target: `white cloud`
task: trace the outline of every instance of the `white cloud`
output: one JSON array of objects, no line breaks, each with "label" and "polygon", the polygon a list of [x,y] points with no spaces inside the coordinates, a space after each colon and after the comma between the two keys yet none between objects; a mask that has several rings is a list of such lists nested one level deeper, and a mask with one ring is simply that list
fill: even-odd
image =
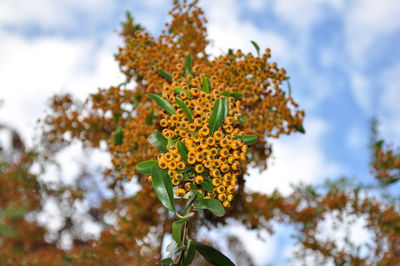
[{"label": "white cloud", "polygon": [[386,138],[390,141],[395,141],[398,145],[398,141],[400,138],[400,107],[399,103],[400,97],[400,64],[399,64],[385,70],[382,75],[380,84],[381,88],[379,104],[379,114],[378,119],[380,119],[381,129],[380,127],[380,132],[382,132],[382,136]]},{"label": "white cloud", "polygon": [[289,184],[296,184],[303,182],[308,184],[313,183],[317,183],[328,177],[335,177],[342,169],[337,165],[328,161],[322,147],[323,137],[325,133],[329,129],[326,123],[321,120],[309,118],[305,120],[305,128],[307,132],[306,135],[296,134],[273,141],[273,162],[267,169],[260,174],[257,169],[250,169],[250,176],[246,178],[246,187],[251,191],[255,191],[265,193],[270,193],[276,189],[287,196],[292,190]]},{"label": "white cloud", "polygon": [[351,76],[351,89],[354,97],[357,103],[362,110],[367,113],[370,113],[371,109],[370,108],[372,99],[372,95],[373,91],[368,78],[364,75],[358,72],[354,72]]},{"label": "white cloud", "polygon": [[378,1],[372,0],[359,0],[355,1],[351,1],[349,6],[346,8],[345,21],[345,25],[346,43],[349,54],[353,62],[356,66],[363,67],[368,63],[369,53],[368,54],[369,49],[374,49],[373,44],[379,45],[379,40],[384,36],[392,33],[400,28],[400,21],[398,17],[400,13],[400,3],[396,0],[382,0]]},{"label": "white cloud", "polygon": [[15,35],[0,32],[0,59],[0,67],[1,87],[0,98],[4,99],[4,104],[0,111],[0,120],[17,127],[22,133],[26,140],[30,141],[37,119],[43,115],[46,102],[53,95],[61,91],[73,93],[82,98],[91,92],[96,91],[98,87],[105,87],[116,84],[122,80],[117,64],[113,58],[113,53],[117,42],[115,38],[110,39],[114,44],[107,43],[97,48],[92,40],[74,40],[55,37],[42,37],[31,40]]},{"label": "white cloud", "polygon": [[281,34],[263,29],[258,28],[257,26],[249,21],[243,21],[239,16],[240,5],[235,0],[222,0],[206,4],[207,15],[209,23],[208,28],[209,39],[212,40],[211,46],[206,50],[214,56],[227,53],[229,48],[240,49],[244,52],[256,52],[250,41],[253,40],[257,42],[262,50],[270,47],[273,58],[280,60],[289,60],[292,54],[288,42]]},{"label": "white cloud", "polygon": [[0,25],[3,24],[17,26],[26,26],[37,25],[44,29],[67,28],[77,27],[82,21],[78,19],[79,15],[84,14],[83,21],[84,23],[96,22],[111,14],[116,5],[112,5],[113,0],[88,0],[84,1],[76,0],[59,0],[55,1],[51,0],[37,0],[33,1],[29,0],[17,0],[13,1],[0,1]]}]

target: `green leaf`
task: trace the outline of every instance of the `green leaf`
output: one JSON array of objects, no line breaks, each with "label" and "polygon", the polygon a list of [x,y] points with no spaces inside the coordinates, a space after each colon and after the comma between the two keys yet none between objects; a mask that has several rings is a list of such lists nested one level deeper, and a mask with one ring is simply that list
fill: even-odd
[{"label": "green leaf", "polygon": [[4,235],[3,236],[11,238],[12,237],[16,236],[16,233],[8,226],[4,224],[1,224],[0,222],[0,235]]},{"label": "green leaf", "polygon": [[289,80],[291,78],[289,76],[285,76],[283,79],[284,80]]},{"label": "green leaf", "polygon": [[228,118],[229,110],[229,99],[228,97],[225,97],[222,99],[223,103],[224,115],[223,122],[227,116]]},{"label": "green leaf", "polygon": [[167,171],[159,168],[158,165],[153,165],[152,170],[152,184],[156,194],[158,198],[165,207],[172,212],[173,212],[177,211],[175,209],[173,195],[173,190],[171,180],[167,173]]},{"label": "green leaf", "polygon": [[164,70],[161,69],[157,70],[158,73],[159,74],[167,80],[167,81],[172,82],[172,76],[167,72]]},{"label": "green leaf", "polygon": [[383,143],[384,145],[384,140],[380,140],[375,143],[375,147],[378,149],[382,149]]},{"label": "green leaf", "polygon": [[179,88],[175,88],[174,90],[178,95],[182,92],[186,92],[188,98],[190,99],[194,98],[193,97],[190,91],[182,88],[177,87]]},{"label": "green leaf", "polygon": [[145,122],[147,125],[152,125],[154,121],[154,116],[155,118],[154,114],[154,110],[151,110],[151,113],[146,117]]},{"label": "green leaf", "polygon": [[179,153],[184,161],[187,161],[187,158],[188,150],[186,146],[182,141],[178,141],[177,144],[178,149]]},{"label": "green leaf", "polygon": [[216,130],[218,130],[222,124],[226,116],[226,111],[224,105],[224,100],[219,98],[219,99],[216,100],[214,105],[213,110],[210,117],[209,124],[210,132],[210,136],[212,136]]},{"label": "green leaf", "polygon": [[203,76],[202,79],[202,85],[204,92],[209,93],[211,92],[210,86],[209,77]]},{"label": "green leaf", "polygon": [[293,127],[299,132],[303,134],[305,134],[305,130],[303,126],[301,125],[294,125]]},{"label": "green leaf", "polygon": [[71,263],[73,261],[72,257],[65,255],[64,254],[63,259],[64,261],[68,263]]},{"label": "green leaf", "polygon": [[260,56],[260,48],[258,44],[254,41],[251,41],[251,42],[255,48],[257,52],[258,56]]},{"label": "green leaf", "polygon": [[192,58],[191,53],[188,53],[185,59],[185,65],[184,70],[185,74],[189,74],[192,73],[192,69],[191,65],[192,63]]},{"label": "green leaf", "polygon": [[225,214],[225,210],[223,206],[219,200],[215,199],[198,199],[195,205],[196,208],[199,209],[206,209],[210,211],[215,215],[219,217],[223,216]]},{"label": "green leaf", "polygon": [[185,251],[184,255],[183,266],[187,266],[191,264],[193,262],[195,255],[196,251],[194,241],[190,239],[189,239],[186,250]]},{"label": "green leaf", "polygon": [[203,189],[207,191],[208,192],[212,192],[214,190],[214,186],[213,186],[211,181],[207,180],[205,180],[201,185]]},{"label": "green leaf", "polygon": [[150,136],[149,134],[148,140],[150,144],[159,149],[164,153],[168,152],[167,151],[167,140],[159,131],[155,130]]},{"label": "green leaf", "polygon": [[14,219],[19,218],[24,216],[27,211],[24,207],[20,206],[12,208],[8,208],[4,210],[0,213],[1,214],[6,217],[10,219]]},{"label": "green leaf", "polygon": [[235,266],[233,262],[227,257],[219,251],[210,246],[204,244],[199,242],[193,241],[196,249],[207,261],[213,265],[218,266]]},{"label": "green leaf", "polygon": [[240,136],[236,136],[233,138],[234,140],[239,139],[243,141],[246,145],[251,145],[255,143],[256,143],[256,142],[258,138],[257,136],[253,135],[244,135]]},{"label": "green leaf", "polygon": [[123,142],[123,132],[122,128],[117,128],[114,133],[113,140],[114,140],[114,144],[117,145],[121,145]]},{"label": "green leaf", "polygon": [[176,113],[176,112],[172,105],[166,100],[160,96],[155,94],[148,94],[148,98],[149,97],[155,101],[157,103],[159,107],[166,111],[168,114],[172,115]]},{"label": "green leaf", "polygon": [[190,123],[193,123],[192,115],[192,111],[187,107],[183,100],[178,97],[176,97],[176,101],[177,103],[183,110]]},{"label": "green leaf", "polygon": [[240,123],[244,123],[245,121],[245,120],[241,115],[238,119],[238,120]]},{"label": "green leaf", "polygon": [[239,100],[243,97],[243,93],[235,92],[233,93],[231,93],[230,96],[231,96],[237,100]]},{"label": "green leaf", "polygon": [[166,259],[162,259],[160,262],[161,265],[164,266],[168,266],[173,265],[173,261],[172,258],[164,258]]},{"label": "green leaf", "polygon": [[221,94],[221,96],[225,96],[229,97],[230,96],[230,92],[228,91],[225,91],[221,92],[220,96]]},{"label": "green leaf", "polygon": [[228,56],[233,56],[233,49],[228,49]]},{"label": "green leaf", "polygon": [[148,161],[145,161],[141,162],[136,165],[136,171],[140,173],[145,174],[151,175],[152,173],[152,168],[154,165],[158,165],[158,161],[156,160],[152,160]]},{"label": "green leaf", "polygon": [[193,213],[190,213],[192,214],[183,218],[173,222],[172,225],[172,236],[176,243],[180,245],[181,243],[181,234],[183,226],[187,220],[189,220],[193,215]]}]

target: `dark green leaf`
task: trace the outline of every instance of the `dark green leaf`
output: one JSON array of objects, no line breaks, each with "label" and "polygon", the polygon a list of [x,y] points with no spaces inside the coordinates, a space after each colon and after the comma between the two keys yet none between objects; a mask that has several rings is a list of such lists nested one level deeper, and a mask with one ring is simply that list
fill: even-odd
[{"label": "dark green leaf", "polygon": [[222,99],[223,103],[224,115],[223,122],[227,116],[228,118],[229,110],[229,99],[228,97],[225,97]]},{"label": "dark green leaf", "polygon": [[232,93],[229,95],[233,97],[237,100],[239,100],[243,97],[243,93],[235,92],[233,93]]},{"label": "dark green leaf", "polygon": [[160,264],[163,266],[168,266],[173,265],[173,261],[172,258],[166,258],[162,260],[161,259]]},{"label": "dark green leaf", "polygon": [[159,168],[158,165],[153,165],[152,170],[152,184],[156,194],[158,198],[165,207],[172,212],[175,212],[175,209],[173,196],[173,192],[171,180],[167,173],[167,171]]},{"label": "dark green leaf", "polygon": [[8,208],[4,210],[0,213],[1,214],[6,217],[12,219],[23,217],[27,211],[24,207],[18,206],[19,207]]},{"label": "dark green leaf", "polygon": [[0,235],[2,235],[6,237],[9,237],[10,238],[15,236],[16,235],[14,231],[9,227],[7,225],[3,224],[0,223]]},{"label": "dark green leaf", "polygon": [[260,48],[258,44],[254,41],[251,41],[251,42],[255,48],[257,52],[258,56],[260,56]]},{"label": "dark green leaf", "polygon": [[232,49],[228,49],[228,56],[233,56],[233,50]]},{"label": "dark green leaf", "polygon": [[194,98],[193,97],[190,91],[182,88],[175,88],[174,90],[178,95],[182,92],[186,92],[187,97],[190,99]]},{"label": "dark green leaf", "polygon": [[73,261],[72,257],[65,255],[64,254],[63,259],[64,261],[68,263],[71,263]]},{"label": "dark green leaf", "polygon": [[181,243],[181,234],[183,226],[187,220],[188,220],[193,216],[193,212],[191,215],[178,220],[173,222],[172,225],[172,236],[176,243],[180,245]]},{"label": "dark green leaf", "polygon": [[208,192],[212,192],[214,190],[214,186],[213,186],[211,181],[207,180],[205,181],[201,184],[202,188]]},{"label": "dark green leaf", "polygon": [[151,110],[150,114],[146,117],[145,122],[147,125],[152,125],[154,121],[154,112],[155,111]]},{"label": "dark green leaf", "polygon": [[291,78],[289,76],[285,76],[283,80],[289,80]]},{"label": "dark green leaf", "polygon": [[189,239],[187,246],[187,247],[184,254],[183,266],[187,266],[191,264],[193,262],[195,255],[196,250],[195,247],[194,241],[190,240]]},{"label": "dark green leaf", "polygon": [[303,126],[301,125],[294,125],[293,127],[299,132],[303,134],[305,134],[305,130]]},{"label": "dark green leaf", "polygon": [[172,115],[176,113],[176,112],[172,105],[166,100],[160,96],[155,94],[148,94],[148,98],[149,97],[155,101],[157,103],[159,107],[166,111],[168,114]]},{"label": "dark green leaf", "polygon": [[211,92],[209,78],[204,76],[202,78],[202,85],[204,92],[210,93]]},{"label": "dark green leaf", "polygon": [[375,143],[375,147],[378,149],[382,149],[383,143],[384,145],[384,140],[380,140]]},{"label": "dark green leaf", "polygon": [[210,246],[203,244],[199,242],[193,241],[196,249],[207,261],[213,265],[218,266],[235,266],[233,262],[219,251]]},{"label": "dark green leaf", "polygon": [[148,140],[150,144],[159,149],[164,153],[168,152],[167,151],[167,140],[159,131],[155,130],[150,136],[149,134]]},{"label": "dark green leaf", "polygon": [[210,134],[211,137],[217,129],[218,130],[222,124],[225,118],[226,112],[225,108],[224,107],[224,100],[221,99],[217,99],[215,102],[212,113],[211,114],[209,122]]},{"label": "dark green leaf", "polygon": [[192,73],[192,66],[191,68],[192,61],[192,57],[190,52],[186,57],[185,60],[185,65],[184,70],[185,74],[189,74]]},{"label": "dark green leaf", "polygon": [[140,173],[145,174],[151,175],[152,173],[152,168],[153,166],[158,164],[158,161],[156,160],[153,160],[149,161],[145,161],[141,162],[136,165],[136,171]]},{"label": "dark green leaf", "polygon": [[215,199],[198,199],[195,205],[196,208],[199,209],[206,209],[210,211],[215,215],[219,217],[223,216],[225,214],[225,210],[223,206],[219,200]]},{"label": "dark green leaf", "polygon": [[121,145],[123,142],[123,132],[122,128],[117,128],[114,133],[113,140],[114,140],[114,144],[117,145]]},{"label": "dark green leaf", "polygon": [[221,94],[221,96],[225,96],[229,97],[230,96],[230,92],[228,91],[225,91],[221,92],[220,96]]},{"label": "dark green leaf", "polygon": [[239,139],[243,141],[246,145],[251,145],[255,143],[256,143],[256,142],[258,138],[257,136],[253,135],[243,135],[241,136],[237,136],[233,138],[234,140]]},{"label": "dark green leaf", "polygon": [[178,140],[177,145],[179,153],[184,161],[187,161],[187,158],[188,150],[186,146],[183,142],[179,141]]},{"label": "dark green leaf", "polygon": [[187,107],[183,100],[178,97],[176,97],[176,101],[177,103],[183,110],[190,123],[193,123],[192,115],[192,111]]},{"label": "dark green leaf", "polygon": [[158,73],[159,74],[167,80],[167,81],[172,82],[172,76],[167,72],[164,70],[161,69],[157,70]]}]

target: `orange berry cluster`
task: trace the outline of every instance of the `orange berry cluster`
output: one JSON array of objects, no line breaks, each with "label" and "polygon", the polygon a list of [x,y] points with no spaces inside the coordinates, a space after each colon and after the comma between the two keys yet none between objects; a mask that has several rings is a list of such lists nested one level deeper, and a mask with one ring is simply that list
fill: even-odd
[{"label": "orange berry cluster", "polygon": [[[221,93],[233,93],[232,89],[226,88],[222,85],[216,87],[209,93],[202,90],[202,77],[188,74],[180,81],[163,87],[162,97],[172,104],[177,113],[170,115],[164,110],[161,115],[160,125],[162,129],[162,135],[174,143],[180,141],[187,147],[187,158],[183,159],[176,144],[168,145],[168,152],[159,154],[158,159],[158,166],[162,169],[167,169],[173,185],[177,187],[176,195],[181,198],[194,187],[207,198],[216,198],[222,202],[225,207],[229,207],[234,194],[237,190],[238,178],[241,172],[241,162],[245,162],[248,146],[241,140],[233,138],[237,136],[244,135],[239,120],[242,109],[241,101],[231,97],[221,95]],[[220,128],[214,132],[210,132],[209,123],[216,99],[228,97],[228,112]],[[176,102],[177,97],[183,100],[186,106],[192,110],[190,120],[186,115],[183,109]],[[205,180],[212,184],[213,190],[205,190],[202,185]]]}]

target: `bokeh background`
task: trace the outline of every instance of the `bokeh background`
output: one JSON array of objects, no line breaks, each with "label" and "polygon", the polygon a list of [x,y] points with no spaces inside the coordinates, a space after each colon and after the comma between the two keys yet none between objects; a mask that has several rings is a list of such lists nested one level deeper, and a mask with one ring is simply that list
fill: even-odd
[{"label": "bokeh background", "polygon": [[[400,142],[400,2],[396,0],[247,0],[202,0],[201,5],[206,13],[210,43],[208,52],[213,55],[224,53],[230,48],[254,52],[250,40],[256,41],[262,49],[269,47],[272,51],[272,59],[287,69],[294,98],[306,110],[305,135],[297,134],[273,140],[273,157],[267,171],[251,170],[246,184],[248,190],[270,193],[276,189],[286,195],[290,193],[292,183],[318,184],[329,178],[345,176],[355,181],[366,183],[371,182],[369,167],[370,153],[368,147],[371,117],[378,117],[381,136],[390,142]],[[167,13],[172,5],[171,1],[161,0],[132,1],[116,0],[0,0],[0,97],[2,104],[0,111],[0,120],[18,130],[29,145],[34,145],[40,130],[37,126],[37,120],[44,117],[49,97],[58,93],[69,92],[81,99],[100,88],[118,84],[124,81],[113,55],[122,41],[117,34],[126,11],[130,11],[136,22],[140,23],[154,35],[159,35],[169,17]],[[244,241],[246,249],[252,254],[257,265],[281,265],[288,262],[295,247],[290,239],[291,231],[284,226],[276,226],[276,233],[273,237],[261,234],[261,239],[237,225],[225,228],[219,228],[218,232],[233,231]],[[77,143],[54,158],[62,163],[59,169],[50,169],[41,178],[48,181],[59,180],[68,184],[73,183],[79,170],[76,166],[84,157],[81,146]],[[350,227],[344,227],[334,231],[329,225],[331,221],[327,219],[325,228],[321,228],[320,237],[341,237],[347,234],[358,243],[368,243],[369,237],[362,220]],[[98,151],[85,158],[85,162],[92,167],[94,171],[109,166],[109,157],[104,152]],[[49,202],[41,222],[49,224],[49,230],[58,230],[57,215],[60,211]],[[102,229],[88,221],[87,229],[95,237]],[[67,237],[62,247],[71,248]],[[127,184],[134,194],[136,184]],[[7,135],[0,135],[1,140],[6,142]]]}]

